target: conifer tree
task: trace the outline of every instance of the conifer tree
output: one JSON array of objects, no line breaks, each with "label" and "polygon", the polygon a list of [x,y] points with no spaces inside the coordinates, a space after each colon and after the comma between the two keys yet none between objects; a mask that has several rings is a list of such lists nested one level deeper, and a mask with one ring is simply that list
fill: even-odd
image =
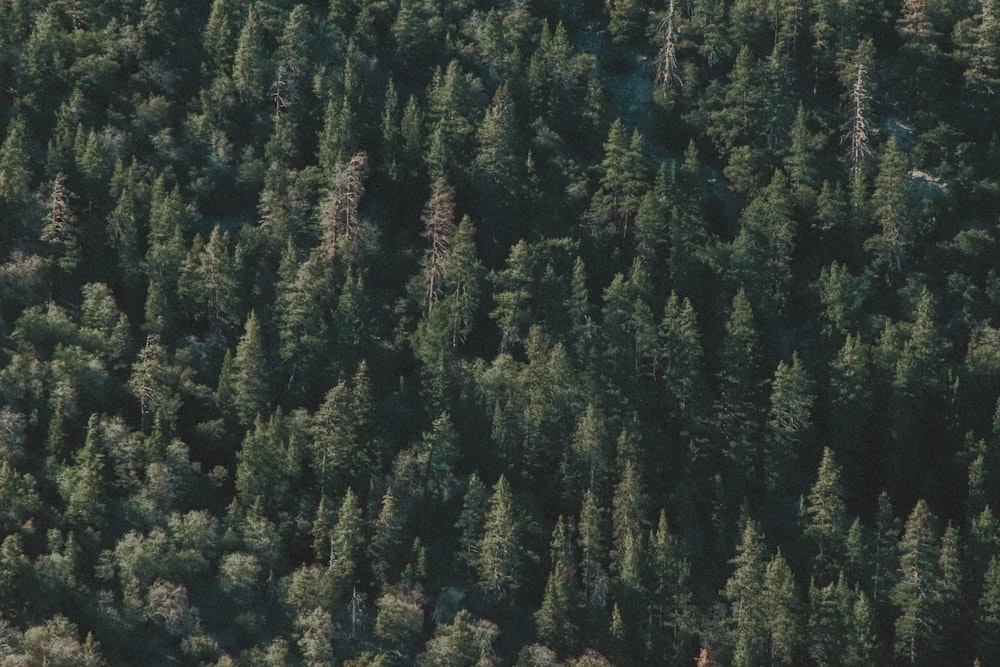
[{"label": "conifer tree", "polygon": [[546,645],[561,653],[568,653],[575,646],[577,630],[572,619],[573,601],[574,597],[569,574],[561,563],[555,563],[547,580],[543,594],[541,606],[535,613],[535,617],[538,639]]},{"label": "conifer tree", "polygon": [[769,486],[773,487],[782,480],[786,479],[793,460],[797,457],[796,444],[812,424],[811,413],[815,397],[813,389],[814,382],[806,371],[797,353],[793,353],[791,365],[780,361],[771,384],[771,395],[768,425],[770,433],[770,446],[765,454],[764,466]]},{"label": "conifer tree", "polygon": [[652,576],[649,636],[646,641],[654,646],[662,642],[661,654],[666,661],[680,660],[690,646],[690,640],[695,630],[696,612],[690,583],[691,563],[682,555],[678,537],[669,532],[665,511],[661,510],[657,527],[650,533],[649,546]]},{"label": "conifer tree", "polygon": [[821,581],[832,581],[832,577],[842,568],[846,549],[845,538],[847,529],[846,522],[846,512],[840,478],[840,468],[834,459],[833,451],[829,447],[825,447],[817,476],[817,480],[810,491],[806,508],[808,523],[804,530],[805,536],[814,542],[816,550],[814,574],[818,575]]},{"label": "conifer tree", "polygon": [[225,379],[230,383],[233,393],[233,410],[240,423],[245,426],[251,426],[257,416],[268,414],[272,398],[266,353],[267,349],[256,313],[252,310],[244,325],[244,333],[236,347],[230,377]]},{"label": "conifer tree", "polygon": [[524,553],[521,519],[515,507],[509,484],[505,477],[501,476],[494,488],[485,518],[482,538],[479,543],[477,566],[480,586],[489,594],[499,600],[514,596],[523,583]]},{"label": "conifer tree", "polygon": [[209,75],[215,76],[229,71],[236,48],[236,41],[238,29],[237,4],[236,0],[213,0],[203,38],[203,44],[208,60],[205,64]]},{"label": "conifer tree", "polygon": [[731,562],[736,568],[726,584],[722,593],[730,605],[730,616],[732,625],[733,667],[748,667],[759,664],[768,659],[767,619],[764,604],[766,566],[763,537],[754,521],[748,520],[744,527],[736,555]]},{"label": "conifer tree", "polygon": [[513,99],[508,86],[504,84],[498,88],[477,131],[476,137],[478,147],[472,164],[489,179],[506,189],[511,190],[520,179],[520,168],[523,163],[517,152],[516,119]]},{"label": "conifer tree", "polygon": [[604,523],[601,510],[593,493],[588,490],[584,495],[579,518],[579,542],[582,555],[581,562],[581,573],[587,605],[591,610],[602,610],[607,600],[608,588],[608,576],[604,564],[607,551]]},{"label": "conifer tree", "polygon": [[611,126],[608,137],[604,145],[604,159],[601,164],[602,176],[597,190],[593,196],[587,216],[595,232],[605,234],[627,236],[633,233],[631,229],[646,187],[647,173],[642,137],[637,130],[633,132],[630,140],[622,122],[617,119]]},{"label": "conifer tree", "polygon": [[88,423],[86,440],[83,446],[76,452],[74,463],[63,468],[58,477],[59,491],[66,504],[65,516],[80,526],[98,526],[105,510],[106,486],[104,468],[104,454],[101,450],[99,439],[100,422],[97,415],[92,415]]},{"label": "conifer tree", "polygon": [[890,138],[882,152],[871,201],[875,218],[880,223],[880,232],[866,241],[865,247],[873,252],[876,266],[885,268],[887,281],[891,274],[901,272],[904,261],[908,256],[918,236],[914,218],[916,213],[911,204],[911,188],[907,158],[899,149],[894,138]]},{"label": "conifer tree", "polygon": [[489,498],[488,492],[476,473],[472,473],[469,478],[463,502],[463,507],[456,526],[459,531],[459,538],[460,558],[472,568],[476,568],[480,545],[483,535],[485,519]]},{"label": "conifer tree", "polygon": [[771,665],[791,665],[801,640],[801,634],[796,587],[792,571],[779,551],[767,565],[764,575],[764,587],[763,610],[768,628],[768,643]]},{"label": "conifer tree", "polygon": [[346,582],[361,578],[361,568],[365,562],[366,527],[359,502],[350,486],[346,492],[337,513],[337,520],[330,533],[330,543],[332,560],[331,565],[336,568],[342,580]]},{"label": "conifer tree", "polygon": [[20,117],[15,117],[7,124],[6,135],[0,148],[0,195],[0,199],[12,205],[21,205],[27,201],[32,177],[31,164],[31,158],[25,121]]},{"label": "conifer tree", "polygon": [[931,658],[941,639],[941,617],[939,609],[940,571],[939,567],[940,545],[934,524],[935,519],[925,501],[921,498],[916,504],[907,521],[899,546],[900,558],[899,562],[900,580],[894,587],[891,594],[893,602],[899,607],[900,613],[895,622],[895,654],[907,660],[912,664],[923,664]]},{"label": "conifer tree", "polygon": [[374,523],[370,548],[372,559],[372,570],[377,580],[383,584],[391,582],[395,577],[399,568],[399,562],[404,546],[402,535],[404,516],[390,487],[383,496],[379,513]]},{"label": "conifer tree", "polygon": [[667,12],[657,29],[656,37],[659,43],[656,61],[657,71],[655,81],[669,90],[682,84],[679,64],[676,51],[677,45],[677,40],[675,20],[675,0],[669,0]]},{"label": "conifer tree", "polygon": [[724,453],[733,463],[743,479],[753,478],[757,435],[755,431],[763,416],[759,404],[761,393],[760,361],[762,355],[760,337],[756,327],[754,312],[744,290],[740,289],[733,298],[732,307],[719,352],[719,369],[716,380],[720,389],[715,411],[718,416],[718,428],[724,440]]},{"label": "conifer tree", "polygon": [[786,176],[781,171],[776,171],[769,185],[759,192],[743,211],[739,233],[732,245],[731,271],[738,284],[746,287],[748,297],[758,312],[781,312],[787,300],[792,278],[791,262],[795,244],[795,225],[792,216],[792,204]]},{"label": "conifer tree", "polygon": [[1000,8],[995,0],[980,0],[976,5],[978,10],[970,22],[972,25],[965,29],[965,34],[960,33],[960,27],[956,25],[956,37],[963,37],[963,47],[959,53],[966,66],[964,76],[968,84],[978,91],[990,98],[1000,92],[1000,16],[998,12]]},{"label": "conifer tree", "polygon": [[977,627],[978,635],[977,648],[979,657],[983,659],[986,664],[1000,656],[1000,556],[993,555],[990,560],[985,573],[982,592],[978,602],[978,620]]},{"label": "conifer tree", "polygon": [[268,61],[263,41],[263,29],[256,5],[251,5],[240,31],[233,60],[232,80],[236,90],[246,102],[262,101],[267,91],[269,71]]},{"label": "conifer tree", "polygon": [[381,453],[371,433],[371,423],[373,407],[372,389],[366,362],[361,362],[351,382],[341,382],[329,390],[313,417],[312,425],[313,445],[313,466],[321,486],[321,493],[331,493],[334,489],[352,485],[368,485],[380,462]]}]

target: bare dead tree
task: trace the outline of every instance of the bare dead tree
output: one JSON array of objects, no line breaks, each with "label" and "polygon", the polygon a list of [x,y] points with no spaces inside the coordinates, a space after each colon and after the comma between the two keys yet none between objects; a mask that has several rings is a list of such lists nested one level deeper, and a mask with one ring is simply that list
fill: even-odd
[{"label": "bare dead tree", "polygon": [[430,244],[425,253],[425,280],[426,292],[425,305],[429,314],[439,299],[439,294],[443,281],[445,261],[450,251],[456,230],[455,217],[454,190],[441,178],[437,178],[433,184],[431,197],[426,205],[422,215],[424,230],[422,234]]},{"label": "bare dead tree", "polygon": [[870,126],[867,116],[868,112],[869,97],[866,85],[866,72],[863,64],[859,63],[857,67],[857,75],[852,88],[850,101],[851,107],[850,117],[845,125],[845,133],[840,143],[846,143],[848,147],[848,159],[850,166],[850,181],[854,182],[862,176],[862,170],[864,161],[871,152],[869,144]]},{"label": "bare dead tree", "polygon": [[676,54],[676,38],[674,24],[675,0],[670,0],[667,15],[659,25],[657,33],[661,41],[660,47],[656,60],[657,73],[655,81],[668,89],[682,84],[679,65]]},{"label": "bare dead tree", "polygon": [[368,172],[368,155],[364,152],[359,152],[345,165],[339,166],[336,170],[321,206],[320,216],[323,233],[322,248],[327,259],[333,261],[340,250],[346,255],[349,263],[354,260],[366,237],[367,230],[360,217],[360,203],[365,191],[364,182]]}]

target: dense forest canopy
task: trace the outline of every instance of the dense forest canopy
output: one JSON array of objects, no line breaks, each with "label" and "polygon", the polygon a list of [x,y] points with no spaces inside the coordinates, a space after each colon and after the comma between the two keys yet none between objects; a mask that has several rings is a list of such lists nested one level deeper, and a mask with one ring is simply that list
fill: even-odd
[{"label": "dense forest canopy", "polygon": [[0,637],[0,665],[315,665],[722,666],[1000,665],[1000,144],[1000,1],[980,0],[262,0],[0,0]]}]

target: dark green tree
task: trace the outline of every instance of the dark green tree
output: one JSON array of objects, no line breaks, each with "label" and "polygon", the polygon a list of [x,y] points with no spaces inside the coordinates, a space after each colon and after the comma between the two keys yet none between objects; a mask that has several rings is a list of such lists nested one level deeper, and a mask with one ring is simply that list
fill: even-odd
[{"label": "dark green tree", "polygon": [[825,447],[815,483],[809,493],[805,510],[808,518],[804,531],[805,536],[815,545],[815,560],[814,573],[821,581],[832,582],[837,573],[843,569],[846,554],[847,516],[843,498],[840,467],[835,461],[833,452],[829,447]]},{"label": "dark green tree", "polygon": [[477,558],[476,557],[479,585],[490,595],[499,600],[516,596],[517,591],[523,584],[525,557],[522,530],[522,519],[515,507],[509,483],[502,475],[494,488],[485,517],[482,538],[479,543]]},{"label": "dark green tree", "polygon": [[925,501],[921,499],[916,504],[907,521],[899,546],[900,558],[899,562],[900,580],[893,588],[891,596],[900,611],[895,623],[895,654],[913,664],[929,664],[941,640],[940,575],[940,542],[934,525],[935,519]]},{"label": "dark green tree", "polygon": [[601,179],[597,190],[593,195],[587,217],[590,224],[595,232],[612,236],[619,235],[623,237],[633,235],[632,226],[647,185],[647,168],[642,137],[637,130],[633,132],[630,140],[622,122],[617,119],[612,125],[604,147],[604,158],[601,164]]}]

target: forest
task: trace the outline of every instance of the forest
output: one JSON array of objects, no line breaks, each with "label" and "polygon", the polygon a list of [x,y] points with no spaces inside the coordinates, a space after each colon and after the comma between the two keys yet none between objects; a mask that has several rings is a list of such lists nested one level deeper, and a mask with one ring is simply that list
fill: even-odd
[{"label": "forest", "polygon": [[637,665],[724,667],[1000,666],[1000,0],[302,0],[0,0],[0,368],[0,666],[607,667]]}]

